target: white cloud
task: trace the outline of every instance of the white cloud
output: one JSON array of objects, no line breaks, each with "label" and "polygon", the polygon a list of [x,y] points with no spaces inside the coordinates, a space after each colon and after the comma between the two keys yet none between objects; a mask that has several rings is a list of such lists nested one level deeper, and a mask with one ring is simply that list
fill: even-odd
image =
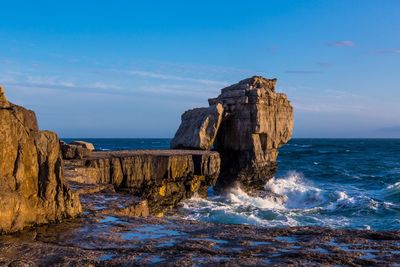
[{"label": "white cloud", "polygon": [[392,49],[387,49],[379,51],[380,53],[387,54],[400,54],[400,48],[394,48]]},{"label": "white cloud", "polygon": [[77,86],[71,81],[63,80],[57,77],[36,76],[28,76],[25,82],[28,84],[34,85],[51,86],[60,86],[62,87],[73,88]]},{"label": "white cloud", "polygon": [[290,87],[285,90],[288,96],[296,110],[308,112],[327,113],[361,113],[369,108],[368,103],[374,102],[367,97],[342,90],[330,89],[326,89],[322,90],[308,87]]},{"label": "white cloud", "polygon": [[346,40],[342,40],[344,41],[338,41],[332,42],[329,44],[330,46],[339,47],[354,47],[355,45],[356,44],[352,41]]},{"label": "white cloud", "polygon": [[172,75],[159,73],[155,72],[146,71],[138,70],[129,70],[125,72],[130,75],[145,77],[158,79],[176,81],[188,82],[193,83],[197,83],[206,85],[227,86],[228,84],[227,82],[223,81],[219,81],[207,79],[203,79],[189,78],[181,76]]},{"label": "white cloud", "polygon": [[292,74],[319,74],[323,73],[321,71],[311,70],[286,70],[285,73]]}]

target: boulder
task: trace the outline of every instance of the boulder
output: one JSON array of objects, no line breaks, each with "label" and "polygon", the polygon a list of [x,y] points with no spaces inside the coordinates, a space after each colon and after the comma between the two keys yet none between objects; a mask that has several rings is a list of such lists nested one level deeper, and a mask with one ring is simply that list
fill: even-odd
[{"label": "boulder", "polygon": [[88,142],[82,141],[75,141],[70,144],[74,145],[79,146],[92,151],[96,149],[95,148],[93,144]]},{"label": "boulder", "polygon": [[82,159],[88,157],[92,154],[92,150],[79,145],[75,145],[71,144],[61,143],[61,147],[62,155],[63,159]]},{"label": "boulder", "polygon": [[48,131],[39,131],[36,117],[34,112],[8,102],[4,95],[4,90],[0,88],[0,233],[9,233],[21,230],[27,226],[59,221],[65,218],[74,217],[81,213],[82,209],[78,195],[74,194],[64,182],[63,165],[60,150],[59,140],[56,134]]},{"label": "boulder", "polygon": [[222,105],[218,103],[207,108],[198,108],[186,111],[182,116],[182,122],[171,143],[171,148],[175,148],[198,149],[207,150],[211,149],[213,144],[219,127],[222,119],[222,115],[224,109]]}]

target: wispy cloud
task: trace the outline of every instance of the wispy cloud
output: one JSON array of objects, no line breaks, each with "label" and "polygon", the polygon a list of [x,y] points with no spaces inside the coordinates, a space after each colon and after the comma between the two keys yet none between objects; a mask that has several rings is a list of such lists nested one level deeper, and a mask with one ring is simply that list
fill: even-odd
[{"label": "wispy cloud", "polygon": [[387,49],[379,50],[378,53],[383,54],[400,54],[400,48],[394,48],[392,49]]},{"label": "wispy cloud", "polygon": [[324,112],[325,113],[362,113],[368,109],[368,104],[371,100],[366,97],[342,90],[330,89],[321,89],[299,86],[301,87],[288,87],[286,91],[294,106],[295,110],[316,113]]},{"label": "wispy cloud", "polygon": [[316,64],[322,68],[329,68],[333,66],[333,64],[328,62],[316,62]]},{"label": "wispy cloud", "polygon": [[170,95],[181,96],[189,96],[198,98],[204,100],[208,99],[210,97],[215,96],[218,94],[218,90],[216,90],[212,88],[190,88],[189,90],[187,86],[173,85],[157,85],[155,86],[146,86],[141,88],[142,91],[147,92],[154,94]]},{"label": "wispy cloud", "polygon": [[65,80],[56,76],[52,77],[46,76],[37,76],[31,75],[25,76],[20,74],[9,78],[5,77],[0,77],[3,82],[5,87],[12,86],[16,88],[27,88],[55,90],[61,91],[65,91],[77,93],[89,93],[112,94],[125,94],[125,90],[118,86],[99,82],[87,83],[89,82],[76,82],[69,80]]},{"label": "wispy cloud", "polygon": [[73,88],[77,86],[71,81],[63,80],[57,77],[53,77],[33,76],[28,76],[26,82],[28,84],[33,85],[52,86],[59,86],[69,88]]},{"label": "wispy cloud", "polygon": [[355,43],[352,41],[347,40],[343,40],[341,41],[336,41],[329,43],[329,46],[336,47],[355,47]]},{"label": "wispy cloud", "polygon": [[187,77],[172,75],[155,72],[146,71],[138,70],[129,70],[125,72],[130,75],[145,77],[150,78],[160,79],[164,80],[179,81],[195,83],[198,83],[206,85],[227,86],[228,84],[227,82],[207,79],[187,78]]},{"label": "wispy cloud", "polygon": [[100,89],[113,89],[118,90],[123,89],[119,86],[115,86],[117,85],[108,84],[103,82],[93,82],[95,83],[88,84],[88,87]]},{"label": "wispy cloud", "polygon": [[[21,73],[15,73],[15,75],[8,77],[1,75],[0,80],[4,82],[4,86],[14,88],[31,91],[33,89],[42,90],[61,91],[71,93],[109,94],[112,95],[134,95],[138,96],[161,95],[166,97],[192,99],[205,99],[217,95],[221,86],[217,82],[208,80],[191,79],[182,77],[148,72],[142,72],[136,71],[134,75],[143,75],[165,80],[171,80],[176,82],[166,84],[157,82],[135,83],[131,83],[123,85],[119,84],[106,83],[101,81],[75,81],[63,79],[58,76],[25,75]],[[181,84],[175,81],[183,81]]]},{"label": "wispy cloud", "polygon": [[323,72],[316,70],[286,70],[285,73],[292,74],[319,74],[323,73]]}]

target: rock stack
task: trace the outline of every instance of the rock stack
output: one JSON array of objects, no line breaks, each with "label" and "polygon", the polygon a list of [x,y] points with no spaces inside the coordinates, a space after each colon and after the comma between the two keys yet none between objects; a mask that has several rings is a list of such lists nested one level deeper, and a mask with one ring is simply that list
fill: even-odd
[{"label": "rock stack", "polygon": [[227,188],[238,182],[247,192],[255,192],[263,188],[265,184],[276,173],[276,161],[279,147],[288,142],[292,135],[293,121],[293,109],[285,94],[275,92],[276,79],[268,79],[258,76],[254,76],[222,89],[220,94],[217,98],[209,99],[210,107],[186,111],[182,117],[182,122],[171,144],[172,148],[203,149],[214,149],[220,153],[221,161],[221,168],[219,177],[217,181],[217,188]]},{"label": "rock stack", "polygon": [[63,162],[61,157],[59,139],[55,133],[47,131],[39,131],[36,116],[34,112],[8,102],[4,94],[4,89],[0,87],[0,233],[8,233],[20,230],[27,226],[57,221],[80,214],[82,210],[78,195],[74,194],[64,182]]}]

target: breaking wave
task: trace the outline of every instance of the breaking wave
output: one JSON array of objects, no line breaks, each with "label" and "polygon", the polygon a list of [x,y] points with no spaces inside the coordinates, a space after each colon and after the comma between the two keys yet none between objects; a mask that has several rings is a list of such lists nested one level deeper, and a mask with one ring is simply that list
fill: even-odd
[{"label": "breaking wave", "polygon": [[[263,197],[249,195],[239,187],[232,188],[223,195],[209,197],[209,200],[196,197],[186,201],[181,208],[181,212],[186,219],[198,220],[218,223],[247,224],[270,227],[310,225],[326,226],[336,228],[349,227],[367,229],[372,227],[361,218],[372,213],[381,213],[397,205],[392,203],[380,201],[360,192],[348,192],[340,190],[331,190],[327,187],[318,186],[305,178],[299,172],[290,172],[283,177],[271,179],[265,186],[265,193]],[[386,188],[390,190],[395,189],[400,191],[400,182]]]}]

